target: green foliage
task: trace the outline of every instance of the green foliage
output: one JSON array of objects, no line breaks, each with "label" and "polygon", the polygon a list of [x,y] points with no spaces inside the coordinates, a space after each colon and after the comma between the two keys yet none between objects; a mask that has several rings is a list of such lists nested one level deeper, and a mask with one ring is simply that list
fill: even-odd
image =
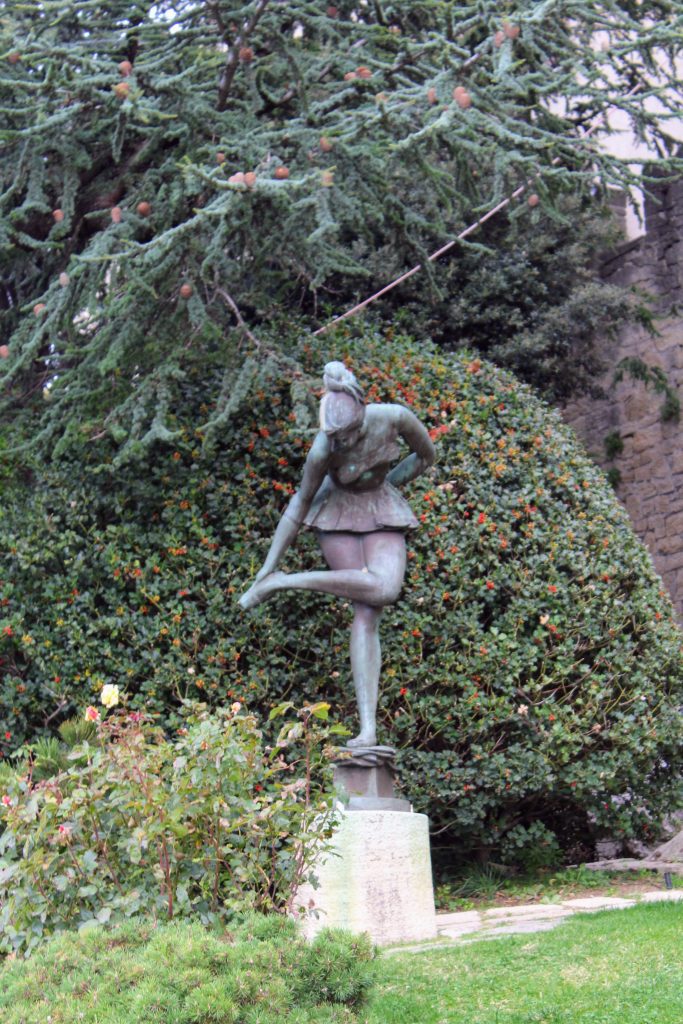
[{"label": "green foliage", "polygon": [[502,867],[494,864],[473,865],[461,873],[457,880],[449,883],[445,883],[438,887],[435,895],[437,904],[441,908],[447,907],[453,900],[468,900],[474,897],[489,900],[493,900],[500,890],[507,876]]},{"label": "green foliage", "polygon": [[606,473],[606,477],[610,485],[616,490],[622,481],[622,473],[618,467],[610,467]]},{"label": "green foliage", "polygon": [[666,373],[661,367],[648,365],[638,357],[626,357],[619,362],[616,368],[613,379],[614,384],[621,382],[627,376],[634,380],[643,382],[647,388],[652,387],[655,394],[662,395],[663,399],[660,411],[660,418],[662,422],[679,422],[681,403],[675,387],[670,382]]},{"label": "green foliage", "polygon": [[540,820],[526,825],[517,825],[507,833],[501,847],[501,858],[503,862],[513,864],[528,872],[558,866],[561,860],[562,853],[555,835]]},{"label": "green foliage", "polygon": [[20,960],[3,966],[0,1005],[5,1024],[39,1024],[49,1017],[53,1024],[70,1024],[76,1019],[87,1024],[135,1024],[152,1021],[168,1024],[267,1024],[276,1020],[286,1024],[356,1024],[356,1010],[364,1001],[374,979],[373,951],[368,939],[324,930],[311,944],[298,937],[294,923],[283,918],[251,917],[231,923],[229,932],[216,928],[212,934],[197,923],[180,922],[158,926],[147,920],[122,925],[111,931],[95,929],[84,935],[64,934],[35,952],[28,963]]},{"label": "green foliage", "polygon": [[606,457],[611,460],[615,458],[623,452],[624,448],[624,442],[621,435],[618,431],[614,431],[606,435],[603,441],[604,448]]},{"label": "green foliage", "polygon": [[84,719],[74,718],[63,722],[59,727],[59,733],[64,743],[69,747],[73,747],[80,743],[89,742],[95,744],[98,730],[95,722]]},{"label": "green foliage", "polygon": [[[605,0],[559,4],[520,0],[507,14],[496,0],[468,0],[455,6],[431,0],[419,4],[254,2],[240,9],[224,0],[204,5],[175,0],[74,4],[68,0],[25,0],[0,25],[0,108],[0,259],[3,270],[0,328],[10,351],[0,370],[2,445],[12,451],[24,442],[47,453],[102,435],[144,449],[174,437],[173,410],[186,376],[199,366],[213,385],[208,397],[215,429],[230,406],[230,393],[244,384],[241,345],[285,314],[305,310],[317,318],[327,305],[336,313],[412,265],[424,264],[420,289],[448,290],[449,283],[426,256],[521,186],[531,185],[511,216],[535,233],[540,208],[553,220],[566,221],[565,200],[642,184],[632,165],[599,145],[616,111],[626,114],[639,140],[660,156],[652,181],[681,170],[667,121],[680,115],[681,87],[675,61],[683,19],[677,4]],[[549,322],[524,335],[509,363],[524,366],[530,352],[549,350],[552,365],[565,365],[567,326],[581,326],[576,303],[562,310],[562,338],[555,344]],[[525,202],[532,186],[538,208]]]},{"label": "green foliage", "polygon": [[137,713],[118,713],[101,723],[96,744],[84,742],[65,753],[55,739],[39,739],[33,746],[32,759],[3,781],[0,846],[0,951],[28,953],[53,932],[111,925],[150,913],[163,918],[194,917],[212,925],[247,908],[291,910],[298,885],[307,876],[313,856],[330,830],[329,800],[323,791],[328,780],[321,761],[324,730],[316,726],[316,708],[307,709],[285,723],[274,748],[264,748],[254,719],[235,702],[230,709],[209,714],[204,704],[187,709],[186,722],[170,740]]},{"label": "green foliage", "polygon": [[537,388],[548,400],[562,402],[575,393],[603,394],[597,383],[606,369],[604,351],[597,342],[613,337],[628,322],[643,322],[644,306],[631,292],[595,280],[598,255],[613,247],[619,236],[616,222],[609,208],[601,210],[594,200],[563,199],[558,218],[550,218],[544,211],[536,210],[508,218],[500,217],[483,227],[477,238],[488,248],[465,248],[442,269],[440,290],[425,303],[424,282],[415,282],[397,316],[418,336],[427,333],[447,349],[473,349]]},{"label": "green foliage", "polygon": [[[355,714],[348,660],[350,610],[345,602],[305,592],[284,593],[250,617],[235,604],[261,564],[280,513],[297,485],[311,432],[308,406],[304,425],[296,417],[302,386],[316,390],[321,366],[332,356],[349,358],[370,399],[407,403],[430,429],[437,445],[437,465],[407,491],[422,525],[409,539],[408,569],[402,598],[384,614],[380,740],[398,747],[401,784],[417,809],[428,813],[434,829],[465,856],[500,852],[512,830],[541,824],[574,862],[599,834],[652,836],[662,815],[681,802],[681,635],[663,586],[600,470],[588,460],[561,419],[509,375],[470,355],[446,355],[394,332],[383,336],[368,328],[355,339],[341,332],[334,339],[300,346],[298,373],[269,361],[209,457],[195,431],[208,381],[203,373],[185,383],[184,404],[176,406],[178,447],[158,444],[142,468],[89,469],[116,451],[106,441],[50,468],[6,495],[0,545],[7,555],[0,601],[1,706],[14,743],[33,735],[59,707],[65,717],[114,682],[128,695],[130,707],[161,715],[170,729],[181,725],[177,709],[187,697],[222,706],[238,699],[264,716],[284,702],[330,701],[349,724]],[[287,571],[323,565],[313,536],[302,533],[283,566]]]}]

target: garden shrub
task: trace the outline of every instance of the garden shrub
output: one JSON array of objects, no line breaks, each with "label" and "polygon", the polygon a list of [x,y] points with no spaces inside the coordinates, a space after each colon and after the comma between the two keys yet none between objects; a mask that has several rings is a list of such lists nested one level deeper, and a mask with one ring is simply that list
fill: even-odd
[{"label": "garden shrub", "polygon": [[[0,952],[29,952],[54,931],[110,925],[135,916],[194,917],[209,925],[249,908],[291,911],[298,884],[309,876],[311,861],[333,826],[321,755],[328,730],[316,725],[328,713],[325,704],[308,708],[293,720],[286,720],[276,746],[265,749],[255,719],[234,702],[231,708],[209,712],[204,704],[188,709],[185,723],[170,740],[140,712],[118,712],[101,721],[96,736],[71,748],[55,750],[41,763],[42,747],[12,775],[4,774],[0,815]],[[87,713],[94,718],[99,712],[91,706]]]},{"label": "garden shrub", "polygon": [[86,1024],[136,1024],[153,1020],[163,1024],[316,1024],[353,1024],[372,982],[374,952],[367,937],[325,930],[311,944],[298,937],[293,921],[270,917],[239,920],[227,931],[206,929],[195,921],[156,925],[149,921],[122,924],[110,932],[98,928],[84,935],[65,934],[48,942],[27,961],[19,959],[0,968],[0,1009],[5,1024],[71,1024],[75,1019]]},{"label": "garden shrub", "polygon": [[[348,660],[349,606],[320,594],[285,592],[250,616],[241,612],[235,601],[260,565],[281,511],[296,487],[315,424],[315,402],[305,401],[330,356],[348,358],[370,399],[408,404],[429,428],[437,446],[437,464],[407,490],[422,527],[409,538],[408,570],[401,600],[384,615],[380,739],[397,747],[401,783],[417,810],[429,813],[438,846],[528,860],[524,836],[532,846],[540,834],[574,860],[600,833],[651,838],[663,814],[680,801],[683,682],[680,635],[669,598],[602,472],[590,461],[562,419],[507,373],[466,354],[448,355],[389,330],[384,335],[368,327],[291,347],[297,362],[254,364],[252,381],[210,446],[202,446],[204,378],[187,379],[177,413],[178,439],[139,465],[106,466],[107,449],[87,444],[6,493],[8,510],[0,524],[0,547],[7,552],[1,595],[2,704],[9,746],[71,714],[74,704],[96,699],[104,683],[116,683],[129,694],[130,706],[161,715],[168,728],[177,728],[179,701],[193,696],[221,706],[238,699],[265,712],[282,701],[329,701],[343,720],[355,714]],[[290,569],[323,565],[312,535],[301,535],[282,567]]]}]

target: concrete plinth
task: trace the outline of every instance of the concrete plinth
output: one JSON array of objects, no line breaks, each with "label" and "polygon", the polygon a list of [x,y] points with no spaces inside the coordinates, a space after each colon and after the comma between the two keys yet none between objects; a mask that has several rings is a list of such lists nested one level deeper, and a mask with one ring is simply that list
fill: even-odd
[{"label": "concrete plinth", "polygon": [[[437,934],[433,890],[427,816],[393,810],[365,810],[361,812],[341,812],[341,820],[330,851],[324,855],[315,871],[319,887],[308,884],[299,889],[296,904],[308,910],[301,923],[302,931],[308,937],[312,937],[325,927],[341,927],[356,933],[367,932],[374,942],[381,945],[434,938]],[[312,902],[315,915],[309,908]]]}]

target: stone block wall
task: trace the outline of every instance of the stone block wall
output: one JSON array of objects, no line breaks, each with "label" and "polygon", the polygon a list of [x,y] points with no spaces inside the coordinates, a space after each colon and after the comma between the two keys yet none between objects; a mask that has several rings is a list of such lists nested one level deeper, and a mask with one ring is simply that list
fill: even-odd
[{"label": "stone block wall", "polygon": [[[613,369],[623,357],[637,357],[650,366],[661,366],[683,402],[683,180],[670,183],[662,182],[645,204],[645,235],[624,245],[602,261],[601,276],[608,282],[643,290],[655,298],[657,336],[653,337],[643,328],[628,327],[616,342],[605,343],[604,352],[610,370],[602,382],[607,396],[603,399],[581,399],[568,404],[562,414],[583,440],[590,453],[604,469],[617,468],[622,476],[615,492],[628,509],[635,531],[648,546],[656,566],[672,596],[681,621],[683,615],[683,422],[661,422],[662,397],[640,382],[627,378],[613,387]],[[623,442],[623,451],[610,459],[605,448],[605,438],[617,434]]]}]

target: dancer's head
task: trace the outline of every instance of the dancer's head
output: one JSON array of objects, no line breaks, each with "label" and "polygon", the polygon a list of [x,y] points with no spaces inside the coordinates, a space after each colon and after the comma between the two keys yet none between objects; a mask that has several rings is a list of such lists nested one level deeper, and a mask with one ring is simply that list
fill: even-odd
[{"label": "dancer's head", "polygon": [[361,434],[365,415],[365,407],[363,395],[354,375],[339,361],[327,363],[324,369],[323,378],[326,390],[320,405],[320,426],[330,439],[334,448],[347,448],[355,444]]}]

